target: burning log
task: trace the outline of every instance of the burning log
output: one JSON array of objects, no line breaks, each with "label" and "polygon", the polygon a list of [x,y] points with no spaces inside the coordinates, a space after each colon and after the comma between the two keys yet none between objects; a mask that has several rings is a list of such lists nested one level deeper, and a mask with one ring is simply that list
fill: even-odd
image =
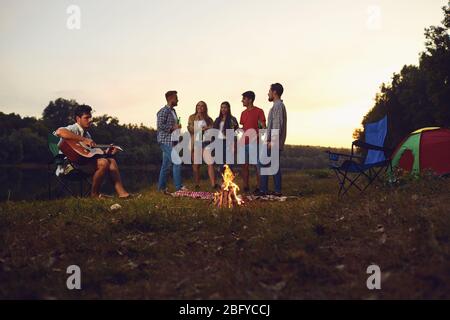
[{"label": "burning log", "polygon": [[237,194],[240,189],[238,185],[233,182],[235,176],[229,166],[225,164],[224,169],[224,173],[222,174],[223,180],[222,186],[220,191],[216,192],[214,196],[214,205],[220,208],[231,208],[242,205],[243,201],[240,195]]}]

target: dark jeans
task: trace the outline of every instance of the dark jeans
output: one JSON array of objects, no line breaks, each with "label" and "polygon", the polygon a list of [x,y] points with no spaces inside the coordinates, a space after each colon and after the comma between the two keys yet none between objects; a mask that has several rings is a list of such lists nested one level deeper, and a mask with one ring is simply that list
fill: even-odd
[{"label": "dark jeans", "polygon": [[173,171],[173,178],[177,192],[182,187],[181,168],[181,164],[173,164],[171,156],[172,150],[172,146],[167,144],[160,143],[160,147],[162,151],[162,164],[160,172],[159,180],[158,185],[158,190],[162,190],[166,189],[167,185],[167,177],[171,164]]},{"label": "dark jeans", "polygon": [[[278,169],[278,171],[273,175],[274,185],[274,191],[278,193],[281,193],[282,187],[282,181],[281,162]],[[259,187],[261,192],[266,193],[268,192],[268,189],[269,175],[260,175],[260,187]],[[266,167],[270,165],[265,165],[259,164],[259,169],[262,167]],[[280,149],[280,163],[281,161],[281,155],[282,151]],[[269,155],[271,151],[272,150],[269,150]]]}]

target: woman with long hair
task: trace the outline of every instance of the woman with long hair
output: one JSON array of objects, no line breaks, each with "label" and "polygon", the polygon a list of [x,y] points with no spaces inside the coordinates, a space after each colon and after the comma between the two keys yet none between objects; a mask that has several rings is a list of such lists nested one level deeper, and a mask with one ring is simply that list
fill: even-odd
[{"label": "woman with long hair", "polygon": [[[200,164],[194,164],[194,143],[202,144],[202,156],[203,154],[203,141],[199,141],[200,136],[199,132],[204,132],[209,129],[213,127],[213,121],[208,115],[208,111],[207,104],[203,101],[199,101],[196,106],[195,113],[190,116],[188,120],[188,130],[191,135],[191,152],[193,164],[193,171],[195,186],[196,191],[201,187],[199,186],[200,180]],[[218,186],[216,183],[214,168],[213,164],[208,164],[208,174],[212,188],[216,189]],[[203,162],[203,156],[202,159]]]},{"label": "woman with long hair", "polygon": [[219,116],[215,119],[213,127],[219,130],[219,134],[218,138],[223,140],[223,160],[222,164],[226,164],[226,155],[229,148],[234,152],[234,135],[233,137],[233,141],[227,145],[226,134],[226,130],[230,129],[235,130],[239,129],[239,125],[236,118],[232,115],[231,110],[231,104],[227,101],[221,102]]}]

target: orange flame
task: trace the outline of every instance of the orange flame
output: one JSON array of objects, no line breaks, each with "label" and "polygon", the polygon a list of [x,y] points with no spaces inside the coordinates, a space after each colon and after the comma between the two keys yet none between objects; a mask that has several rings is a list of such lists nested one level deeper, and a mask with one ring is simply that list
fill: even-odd
[{"label": "orange flame", "polygon": [[222,196],[223,198],[224,192],[222,191],[226,191],[227,197],[228,208],[232,208],[233,204],[233,199],[238,205],[242,205],[243,201],[241,197],[237,193],[240,189],[238,185],[234,183],[235,176],[231,170],[228,165],[224,165],[224,173],[222,174],[223,180],[222,188],[221,192],[215,192],[215,204],[222,208],[224,202]]}]

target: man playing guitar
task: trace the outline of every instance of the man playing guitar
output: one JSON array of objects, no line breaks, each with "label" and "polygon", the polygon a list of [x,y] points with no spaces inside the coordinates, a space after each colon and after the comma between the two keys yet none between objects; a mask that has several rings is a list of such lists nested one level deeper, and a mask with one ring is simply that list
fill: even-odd
[{"label": "man playing guitar", "polygon": [[[125,189],[122,183],[118,165],[115,159],[108,157],[96,157],[91,159],[87,159],[81,163],[73,163],[74,167],[83,172],[89,175],[92,175],[92,183],[91,196],[95,198],[100,198],[101,196],[99,192],[103,180],[106,174],[109,174],[119,198],[131,198],[132,196]],[[75,110],[75,123],[66,127],[62,127],[57,129],[54,134],[62,139],[80,142],[89,147],[95,147],[96,143],[92,140],[91,136],[87,130],[88,130],[92,122],[92,107],[85,105],[78,105]],[[106,155],[113,155],[117,153],[117,148],[112,147],[107,150]]]}]

